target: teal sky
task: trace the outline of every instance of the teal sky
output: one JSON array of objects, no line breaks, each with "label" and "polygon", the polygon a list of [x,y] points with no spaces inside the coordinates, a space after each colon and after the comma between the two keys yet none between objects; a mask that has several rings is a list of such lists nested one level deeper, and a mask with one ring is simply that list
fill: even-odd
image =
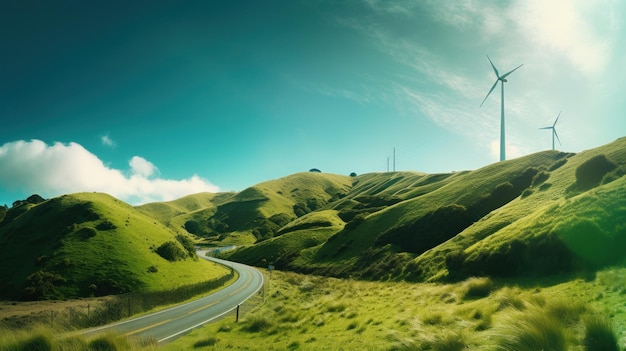
[{"label": "teal sky", "polygon": [[395,147],[396,169],[431,173],[480,168],[499,159],[500,87],[478,108],[496,79],[485,55],[489,55],[501,73],[525,64],[509,76],[505,88],[507,159],[552,148],[550,131],[537,129],[551,125],[559,112],[563,111],[556,127],[562,144],[556,148],[572,153],[599,146],[626,135],[626,47],[626,2],[618,1],[351,1],[153,1],[27,1],[0,4],[0,204],[9,204],[36,192],[45,198],[78,191],[104,191],[133,204],[167,200],[202,191],[240,190],[257,183],[313,168],[337,174],[384,172]]}]

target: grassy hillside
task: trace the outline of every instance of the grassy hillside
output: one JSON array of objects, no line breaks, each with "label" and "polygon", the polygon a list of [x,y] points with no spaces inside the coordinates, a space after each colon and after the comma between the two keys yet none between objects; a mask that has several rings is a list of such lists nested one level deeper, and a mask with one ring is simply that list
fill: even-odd
[{"label": "grassy hillside", "polygon": [[257,184],[237,193],[203,194],[192,195],[172,202],[149,204],[137,207],[143,212],[155,217],[175,231],[194,234],[205,238],[214,245],[249,245],[266,240],[279,235],[281,228],[300,217],[317,210],[323,209],[346,194],[351,185],[352,179],[347,176],[308,172],[294,174],[286,177]]},{"label": "grassy hillside", "polygon": [[[596,269],[607,265],[624,263],[624,254],[614,249],[626,241],[624,192],[626,179],[626,137],[610,144],[577,154],[548,151],[490,165],[478,170],[444,174],[429,174],[405,172],[370,174],[353,177],[344,195],[326,203],[321,209],[333,209],[344,224],[329,226],[325,234],[329,239],[316,246],[298,246],[285,239],[273,239],[270,245],[244,247],[232,253],[230,257],[252,264],[262,265],[276,261],[285,269],[343,277],[351,276],[372,279],[399,279],[417,281],[433,281],[462,279],[474,275],[506,276],[541,275]],[[299,219],[301,229],[297,234],[304,239],[317,233],[316,216],[306,216]],[[257,200],[269,204],[272,200],[261,192],[256,192]],[[286,225],[278,233],[287,229],[295,223]]]},{"label": "grassy hillside", "polygon": [[160,290],[207,280],[227,273],[225,268],[197,259],[188,238],[178,236],[155,219],[108,195],[96,193],[82,193],[61,196],[38,204],[27,204],[9,209],[7,216],[0,226],[0,247],[3,253],[0,257],[1,298],[25,298],[30,299],[71,297],[113,294],[129,291],[144,290]]}]

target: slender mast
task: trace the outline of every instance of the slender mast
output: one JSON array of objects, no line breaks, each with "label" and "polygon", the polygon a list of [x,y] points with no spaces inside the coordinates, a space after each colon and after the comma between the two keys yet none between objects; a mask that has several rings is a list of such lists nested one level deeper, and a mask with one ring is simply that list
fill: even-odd
[{"label": "slender mast", "polygon": [[501,128],[500,149],[500,161],[504,161],[506,157],[505,154],[505,122],[504,101],[504,81],[506,80],[501,80]]}]

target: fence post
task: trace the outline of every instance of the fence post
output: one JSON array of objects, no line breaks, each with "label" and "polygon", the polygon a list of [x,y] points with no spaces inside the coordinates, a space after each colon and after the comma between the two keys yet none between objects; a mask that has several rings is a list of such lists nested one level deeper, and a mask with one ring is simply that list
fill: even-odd
[{"label": "fence post", "polygon": [[239,315],[240,305],[237,305],[236,312],[236,320],[235,322],[237,323],[239,319]]}]

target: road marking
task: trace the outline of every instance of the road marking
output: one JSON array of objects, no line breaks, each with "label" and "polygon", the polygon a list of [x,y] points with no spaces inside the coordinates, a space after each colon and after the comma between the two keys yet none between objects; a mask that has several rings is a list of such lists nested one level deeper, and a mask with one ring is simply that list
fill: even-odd
[{"label": "road marking", "polygon": [[173,320],[174,319],[168,319],[158,323],[144,327],[124,334],[126,336],[130,336],[159,326],[167,323]]}]

